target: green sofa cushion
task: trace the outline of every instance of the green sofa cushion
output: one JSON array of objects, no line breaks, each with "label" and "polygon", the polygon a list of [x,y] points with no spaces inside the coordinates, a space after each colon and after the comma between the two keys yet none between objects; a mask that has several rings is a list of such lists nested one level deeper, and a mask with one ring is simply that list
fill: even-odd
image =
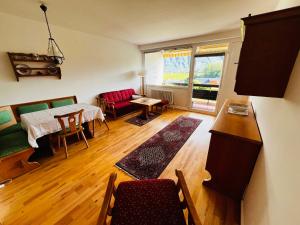
[{"label": "green sofa cushion", "polygon": [[16,132],[2,136],[0,136],[0,157],[4,157],[21,151],[26,149],[30,148],[30,146],[28,142],[28,137],[26,132],[24,131],[20,131]]},{"label": "green sofa cushion", "polygon": [[21,124],[22,123],[19,123],[15,124],[11,126],[0,131],[0,136],[6,135],[9,134],[16,132],[21,131],[23,130]]},{"label": "green sofa cushion", "polygon": [[74,104],[74,100],[71,98],[67,99],[66,99],[54,101],[51,102],[52,107],[55,108],[65,106]]},{"label": "green sofa cushion", "polygon": [[34,112],[44,110],[49,109],[48,104],[46,103],[40,103],[36,104],[28,105],[20,106],[18,107],[18,111],[20,115],[22,114]]},{"label": "green sofa cushion", "polygon": [[10,111],[6,110],[2,111],[0,111],[0,125],[6,124],[7,123],[11,121],[12,119]]}]

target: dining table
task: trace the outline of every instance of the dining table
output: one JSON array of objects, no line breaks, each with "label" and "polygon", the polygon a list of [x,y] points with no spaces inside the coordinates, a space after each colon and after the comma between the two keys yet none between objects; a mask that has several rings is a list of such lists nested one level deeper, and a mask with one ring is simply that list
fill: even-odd
[{"label": "dining table", "polygon": [[[90,122],[93,121],[93,135],[95,128],[95,120],[105,121],[105,118],[101,108],[96,106],[85,103],[77,103],[79,104],[74,104],[55,108],[23,114],[20,116],[21,120],[21,125],[23,129],[27,131],[28,137],[28,143],[34,148],[38,148],[39,146],[37,142],[37,139],[47,135],[53,134],[62,130],[62,129],[57,119],[53,117],[57,115],[62,115],[78,111],[82,109],[84,110],[82,116],[82,123]],[[67,118],[65,122],[68,129],[68,123]],[[54,152],[56,151],[52,149]]]}]

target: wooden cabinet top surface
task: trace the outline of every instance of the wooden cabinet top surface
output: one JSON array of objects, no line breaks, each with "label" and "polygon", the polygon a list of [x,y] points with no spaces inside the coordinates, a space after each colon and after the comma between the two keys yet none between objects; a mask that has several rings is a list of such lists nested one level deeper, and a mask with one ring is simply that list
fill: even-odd
[{"label": "wooden cabinet top surface", "polygon": [[236,115],[228,113],[228,107],[230,103],[241,103],[234,101],[227,99],[218,115],[216,120],[210,132],[213,133],[217,133],[221,134],[234,136],[238,138],[245,139],[254,142],[258,144],[262,144],[262,141],[257,123],[254,114],[251,102],[246,103],[248,104],[249,116],[244,116]]}]

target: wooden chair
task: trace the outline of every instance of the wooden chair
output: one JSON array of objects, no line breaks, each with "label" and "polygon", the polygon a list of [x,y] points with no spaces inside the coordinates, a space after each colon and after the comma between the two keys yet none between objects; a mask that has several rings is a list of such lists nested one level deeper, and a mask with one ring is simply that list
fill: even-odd
[{"label": "wooden chair", "polygon": [[165,109],[166,112],[169,105],[169,101],[167,100],[161,100],[161,102],[153,106],[157,107],[156,108],[156,110],[157,112],[159,107],[160,109],[161,114]]},{"label": "wooden chair", "polygon": [[[128,225],[150,225],[154,224],[159,225],[201,225],[198,215],[185,181],[183,174],[180,170],[176,170],[176,175],[178,179],[177,185],[173,180],[167,179],[156,179],[121,182],[118,186],[118,188],[115,187],[115,182],[117,177],[116,173],[112,173],[110,176],[104,199],[97,223],[99,225],[115,225],[119,224]],[[182,210],[187,209],[188,212],[187,217],[187,223]],[[181,202],[179,195],[180,191],[182,192],[183,199]],[[113,195],[115,200],[112,207],[111,204],[112,197]],[[110,223],[107,223],[107,216],[110,216]]]},{"label": "wooden chair", "polygon": [[[83,131],[82,122],[82,114],[84,110],[82,108],[82,110],[75,112],[62,115],[57,115],[53,118],[59,119],[58,120],[62,129],[63,130],[58,133],[58,148],[60,148],[60,142],[62,138],[63,140],[65,151],[66,158],[68,158],[68,151],[67,146],[66,137],[76,134],[77,134],[78,139],[80,142],[80,137],[79,133],[80,133],[86,144],[87,148],[89,147],[88,143]],[[66,129],[65,120],[66,120],[67,120],[69,125]]]}]

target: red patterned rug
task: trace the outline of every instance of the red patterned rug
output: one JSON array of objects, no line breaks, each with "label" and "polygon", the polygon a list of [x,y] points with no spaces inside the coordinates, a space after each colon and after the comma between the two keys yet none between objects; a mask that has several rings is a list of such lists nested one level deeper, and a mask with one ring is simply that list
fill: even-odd
[{"label": "red patterned rug", "polygon": [[149,116],[149,118],[148,119],[140,118],[140,115],[135,116],[125,121],[127,122],[138,126],[142,126],[150,122],[154,119],[161,115],[161,114],[156,112],[152,112]]},{"label": "red patterned rug", "polygon": [[174,121],[149,139],[132,152],[116,163],[117,167],[123,170],[130,175],[138,179],[150,179],[159,177],[159,176],[181,148],[202,121],[198,119],[182,116],[180,116]]}]

